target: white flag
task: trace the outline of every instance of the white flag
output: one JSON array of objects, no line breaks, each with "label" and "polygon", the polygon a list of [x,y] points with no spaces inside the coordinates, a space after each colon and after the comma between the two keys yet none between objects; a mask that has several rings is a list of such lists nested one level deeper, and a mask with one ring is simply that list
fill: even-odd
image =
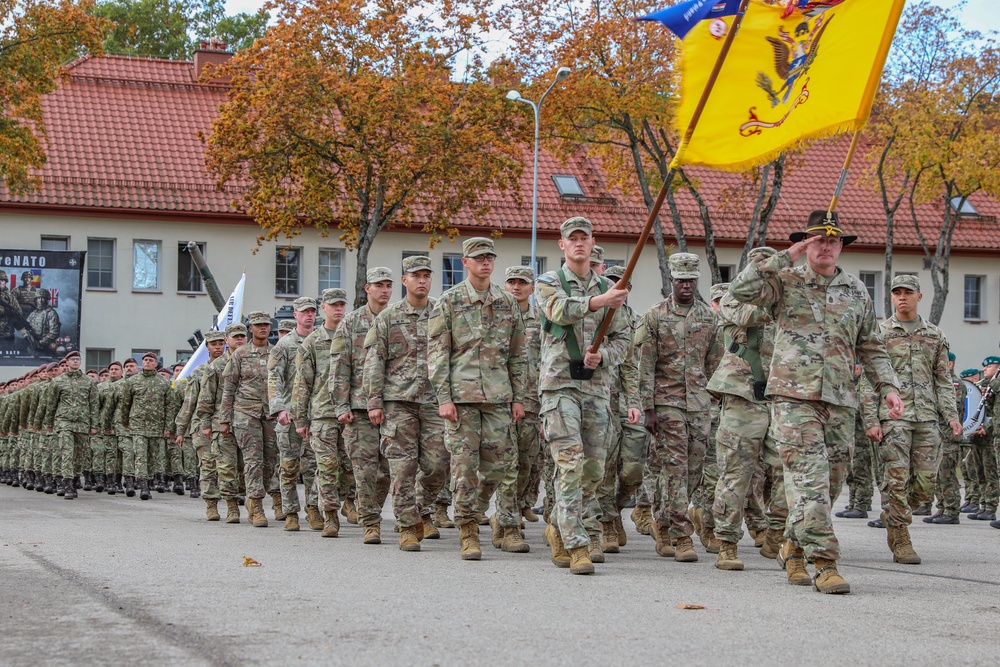
[{"label": "white flag", "polygon": [[[214,330],[224,330],[231,323],[241,321],[243,304],[245,281],[245,272],[228,299],[225,305],[220,311],[216,319]],[[189,376],[195,368],[207,362],[209,357],[204,339],[187,362],[175,381],[176,382]]]}]

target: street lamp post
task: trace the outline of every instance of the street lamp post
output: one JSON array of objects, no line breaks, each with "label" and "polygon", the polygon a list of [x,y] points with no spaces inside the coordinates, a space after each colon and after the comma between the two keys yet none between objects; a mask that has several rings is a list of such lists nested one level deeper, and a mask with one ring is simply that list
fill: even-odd
[{"label": "street lamp post", "polygon": [[545,98],[556,84],[567,78],[571,72],[570,67],[562,67],[557,70],[555,78],[536,103],[522,97],[518,91],[510,90],[506,96],[508,100],[526,103],[532,107],[534,114],[534,148],[533,171],[532,220],[531,237],[531,269],[537,273],[537,221],[538,187],[539,141],[540,109]]}]

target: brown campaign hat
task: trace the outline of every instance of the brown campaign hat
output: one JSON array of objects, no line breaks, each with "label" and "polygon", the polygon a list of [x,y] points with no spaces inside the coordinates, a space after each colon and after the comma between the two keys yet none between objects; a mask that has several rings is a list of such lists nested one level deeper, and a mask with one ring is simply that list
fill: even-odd
[{"label": "brown campaign hat", "polygon": [[800,242],[810,236],[816,235],[841,238],[845,247],[857,239],[857,235],[847,235],[840,225],[839,214],[835,211],[816,210],[812,212],[809,216],[805,231],[790,234],[789,239],[794,243]]}]

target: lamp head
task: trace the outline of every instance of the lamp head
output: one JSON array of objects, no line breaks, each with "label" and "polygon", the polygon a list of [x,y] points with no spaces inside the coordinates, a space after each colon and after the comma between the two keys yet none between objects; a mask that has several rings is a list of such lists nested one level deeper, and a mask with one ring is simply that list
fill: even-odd
[{"label": "lamp head", "polygon": [[506,94],[506,99],[513,101],[518,101],[521,97],[519,92],[515,90],[511,90]]},{"label": "lamp head", "polygon": [[560,82],[567,78],[570,74],[572,70],[568,67],[562,67],[557,70],[556,79],[557,82]]}]

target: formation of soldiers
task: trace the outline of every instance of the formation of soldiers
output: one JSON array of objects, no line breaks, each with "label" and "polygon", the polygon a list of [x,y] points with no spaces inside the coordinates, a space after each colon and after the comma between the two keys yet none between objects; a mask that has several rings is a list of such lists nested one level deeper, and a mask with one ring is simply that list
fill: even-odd
[{"label": "formation of soldiers", "polygon": [[[831,503],[848,483],[851,503],[838,517],[867,518],[875,483],[881,488],[882,512],[870,525],[884,529],[895,562],[919,564],[908,529],[914,513],[935,524],[958,524],[961,511],[996,523],[998,445],[987,428],[967,442],[961,435],[964,391],[942,331],[916,314],[921,291],[916,276],[898,275],[892,283],[893,316],[879,324],[864,285],[836,266],[841,250],[857,238],[844,232],[835,213],[815,212],[785,251],[757,247],[733,283],[713,285],[709,304],[698,297],[699,258],[687,252],[670,256],[670,295],[641,316],[629,307],[623,266],[606,269],[589,220],[575,216],[561,225],[562,268],[536,277],[530,267],[509,267],[502,288],[492,282],[496,257],[492,239],[475,237],[462,244],[466,279],[437,299],[429,297],[433,274],[428,256],[407,257],[402,265],[403,300],[390,304],[395,279],[387,267],[367,270],[365,305],[349,313],[342,288],[294,300],[294,319],[281,323],[277,344],[269,343],[271,318],[262,310],[205,337],[209,360],[186,378],[171,382],[182,367],[160,368],[155,354],[113,363],[88,378],[77,352],[0,386],[0,480],[73,500],[81,489],[147,499],[167,491],[204,498],[207,521],[222,521],[218,502],[225,501],[225,523],[241,523],[241,504],[251,525],[266,528],[265,495],[286,531],[300,531],[300,515],[325,538],[339,537],[341,516],[360,527],[364,544],[381,544],[383,509],[390,492],[400,550],[419,551],[421,542],[457,526],[461,559],[481,560],[480,526],[489,525],[491,546],[512,553],[530,553],[523,522],[543,520],[552,564],[585,575],[628,542],[621,515],[628,506],[639,534],[651,535],[656,553],[682,563],[698,561],[697,540],[721,570],[743,570],[737,546],[747,528],[762,556],[776,560],[790,582],[833,594],[851,591],[839,571]],[[981,386],[1000,387],[1000,357],[985,360]],[[966,489],[964,508],[956,471],[960,466]]]}]

